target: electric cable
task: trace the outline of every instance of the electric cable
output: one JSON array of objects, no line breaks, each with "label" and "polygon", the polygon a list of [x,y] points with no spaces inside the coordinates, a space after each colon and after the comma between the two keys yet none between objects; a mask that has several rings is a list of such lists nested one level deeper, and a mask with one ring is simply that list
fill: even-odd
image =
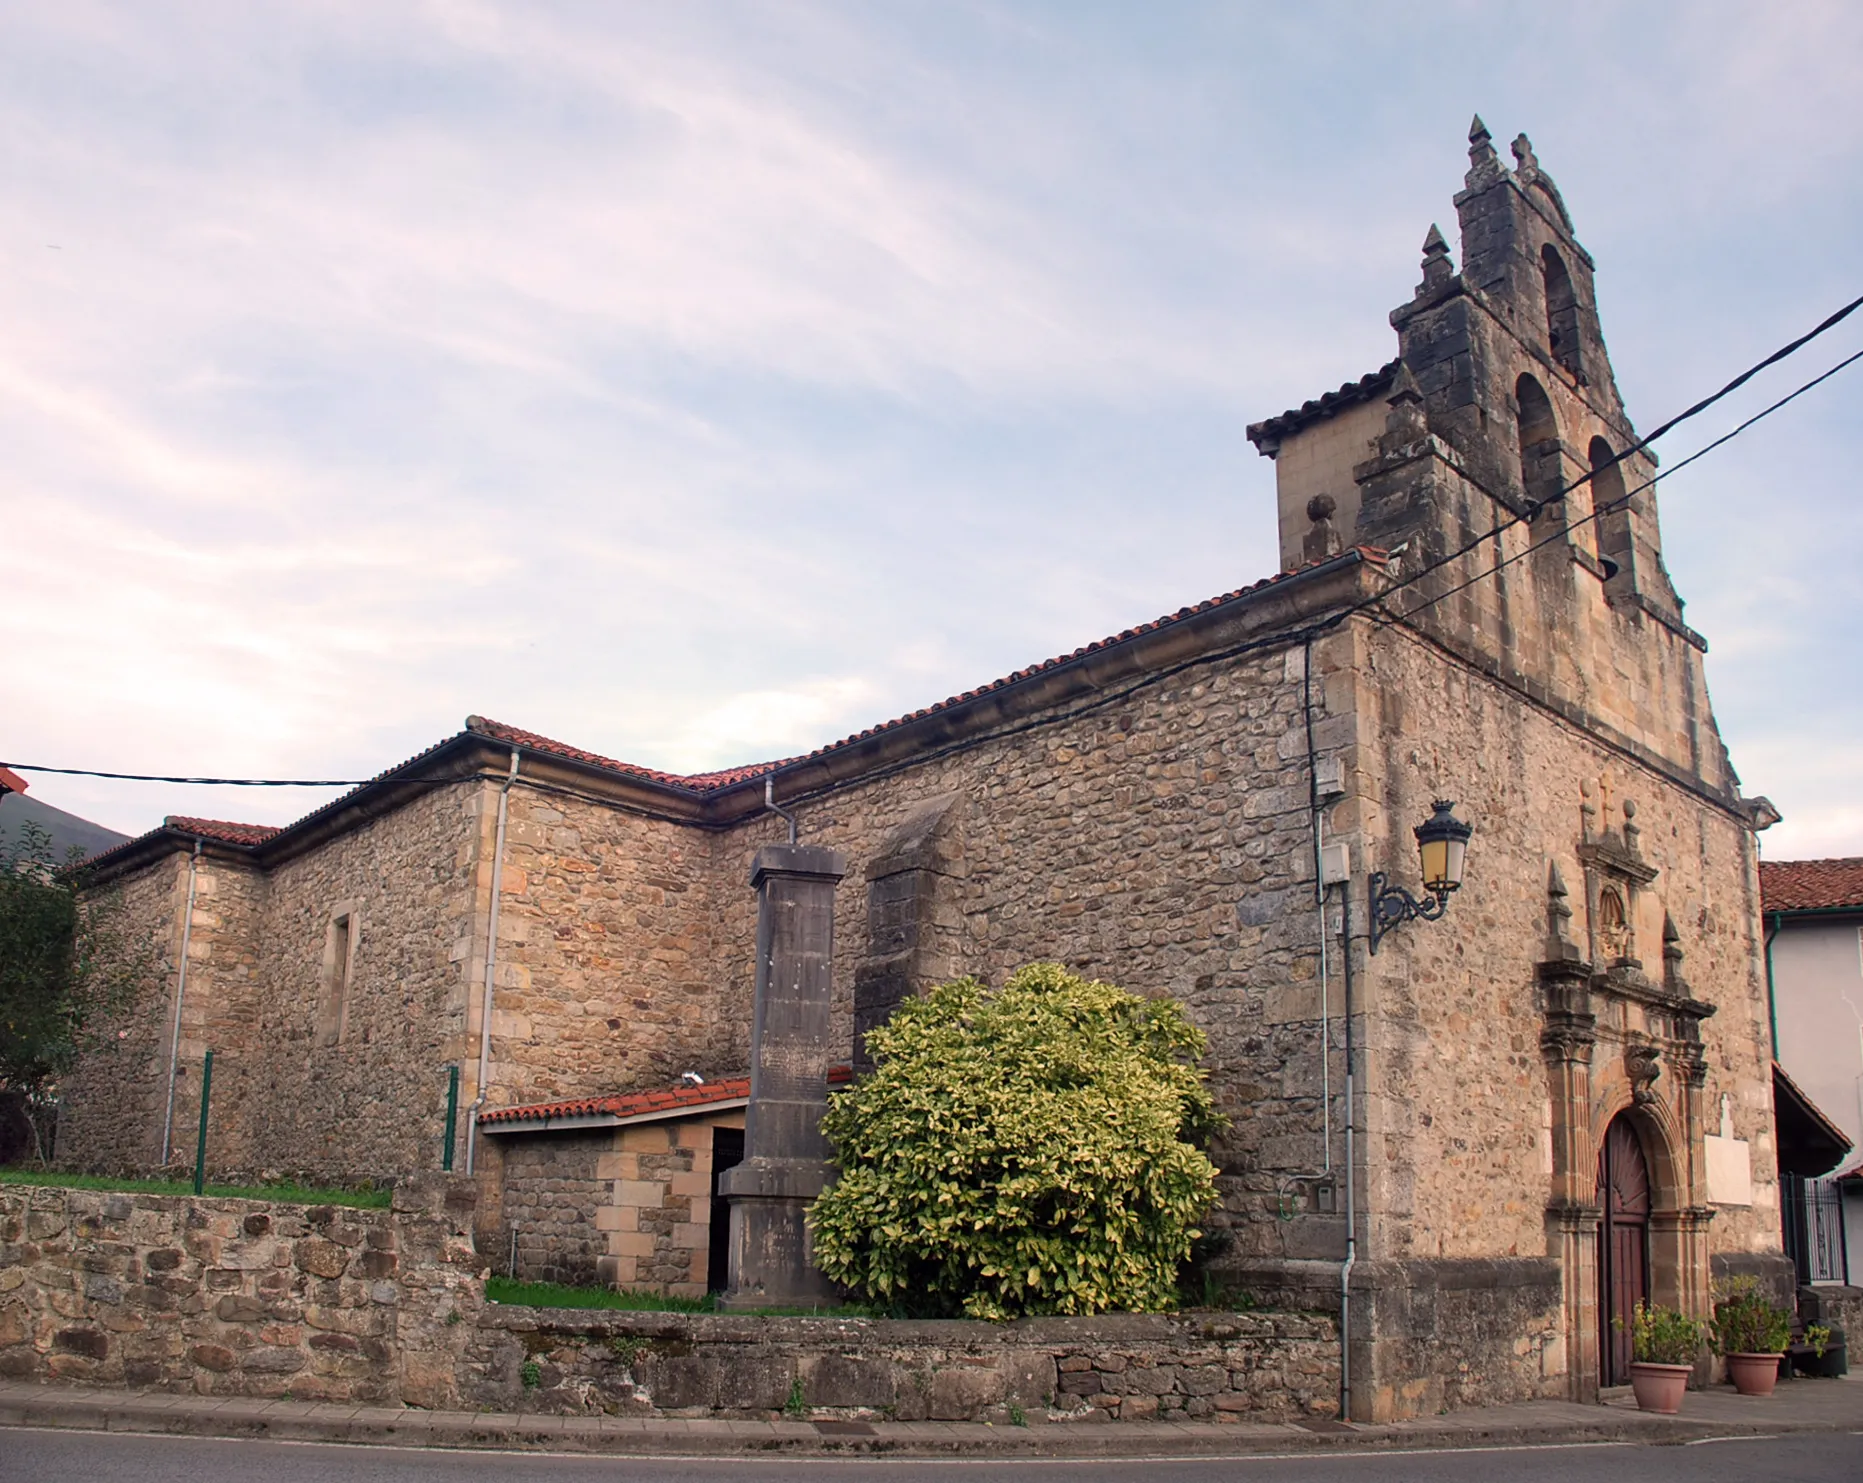
[{"label": "electric cable", "polygon": [[[1712,407],[1764,370],[1789,357],[1863,308],[1861,295],[1826,317],[1816,326],[1741,372],[1717,391],[1700,400],[1543,501],[1530,502],[1527,512],[1515,513],[1443,557],[1399,579],[1384,590],[1301,628],[1278,631],[1221,651],[1199,655],[1150,674],[1117,691],[1106,692],[1081,705],[950,744],[865,775],[869,781],[985,741],[1001,739],[1080,717],[1120,702],[1187,669],[1273,647],[1278,648],[1329,632],[1360,612],[1389,603],[1391,596],[1412,586],[1586,484],[1678,426]],[[389,774],[359,780],[231,778],[135,774],[0,761],[0,766],[23,772],[190,785],[256,787],[361,787],[376,783],[435,784],[463,781],[461,776],[410,778]],[[1684,460],[1587,517],[1592,520],[1743,433],[1753,425],[1862,357],[1859,351]],[[1418,612],[1515,562],[1545,540],[1396,618]],[[805,801],[833,789],[832,785],[790,797],[786,802]]]},{"label": "electric cable", "polygon": [[1863,358],[1861,349],[1739,424],[1727,433],[1702,447],[1670,468],[1662,470],[1624,494],[1595,507],[1591,513],[1576,521],[1565,522],[1555,531],[1450,588],[1398,613],[1391,614],[1381,620],[1386,624],[1405,621],[1492,576],[1536,551],[1561,540],[1566,532],[1594,522],[1626,506],[1637,495],[1731,441],[1765,418]]}]

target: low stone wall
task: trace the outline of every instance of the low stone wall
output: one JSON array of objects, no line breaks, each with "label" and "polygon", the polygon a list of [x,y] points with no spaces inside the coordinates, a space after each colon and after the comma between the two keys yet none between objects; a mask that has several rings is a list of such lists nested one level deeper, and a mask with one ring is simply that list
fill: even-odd
[{"label": "low stone wall", "polygon": [[473,1190],[464,1180],[428,1175],[398,1184],[389,1210],[18,1186],[0,1187],[0,1375],[212,1394],[444,1406],[456,1404],[457,1356],[484,1302],[471,1235]]},{"label": "low stone wall", "polygon": [[993,1421],[1205,1419],[1278,1420],[1335,1416],[1339,1382],[1337,1328],[1329,1316],[1305,1313],[1198,1314],[1026,1320],[1012,1324],[554,1310],[491,1306],[481,1314],[464,1354],[459,1379],[463,1401],[505,1410],[758,1419],[787,1411],[828,1419]]},{"label": "low stone wall", "polygon": [[1854,1356],[1853,1367],[1863,1367],[1863,1287],[1851,1286],[1820,1285],[1798,1289],[1797,1308],[1801,1320],[1808,1324],[1815,1323],[1843,1331],[1848,1350]]}]

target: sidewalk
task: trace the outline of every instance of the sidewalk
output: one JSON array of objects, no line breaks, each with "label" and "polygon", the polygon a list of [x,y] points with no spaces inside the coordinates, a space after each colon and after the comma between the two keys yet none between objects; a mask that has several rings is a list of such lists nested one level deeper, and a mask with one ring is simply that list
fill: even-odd
[{"label": "sidewalk", "polygon": [[383,1445],[658,1455],[886,1453],[905,1456],[1145,1457],[1288,1453],[1331,1449],[1488,1447],[1609,1442],[1674,1443],[1716,1436],[1863,1430],[1863,1377],[1783,1382],[1771,1399],[1742,1398],[1728,1387],[1688,1394],[1682,1415],[1672,1418],[1641,1414],[1627,1398],[1596,1406],[1542,1400],[1386,1425],[1159,1422],[1043,1423],[1018,1427],[963,1423],[691,1420],[422,1411],[323,1403],[222,1398],[0,1382],[0,1425]]}]

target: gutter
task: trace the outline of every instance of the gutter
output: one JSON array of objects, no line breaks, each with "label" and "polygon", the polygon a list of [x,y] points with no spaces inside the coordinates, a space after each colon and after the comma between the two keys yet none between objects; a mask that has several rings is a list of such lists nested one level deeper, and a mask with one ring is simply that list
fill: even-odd
[{"label": "gutter", "polygon": [[475,1171],[478,1114],[487,1099],[495,987],[498,924],[502,886],[502,865],[506,839],[509,793],[517,778],[520,764],[520,751],[514,747],[510,753],[509,770],[499,795],[496,829],[481,1010],[481,1035],[475,1098],[469,1108],[464,1172],[469,1178]]}]

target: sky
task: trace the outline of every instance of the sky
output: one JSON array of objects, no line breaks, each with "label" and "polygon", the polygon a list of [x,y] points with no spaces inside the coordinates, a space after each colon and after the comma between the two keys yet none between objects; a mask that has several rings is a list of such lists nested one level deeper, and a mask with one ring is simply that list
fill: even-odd
[{"label": "sky", "polygon": [[[0,760],[148,774],[366,778],[485,715],[635,763],[686,772],[798,753],[1275,571],[1273,473],[1244,428],[1383,363],[1433,220],[1451,234],[1473,112],[1504,142],[1526,130],[1594,258],[1604,331],[1633,420],[1651,428],[1863,291],[1863,5],[1827,4],[972,3],[589,3],[0,0]],[[1660,487],[1666,563],[1709,650],[1709,686],[1742,783],[1786,815],[1762,840],[1769,858],[1863,853],[1863,627],[1861,363]],[[132,834],[173,813],[282,824],[332,796],[35,776],[34,797]],[[1863,344],[1863,314],[1659,445],[1670,464]]]}]

